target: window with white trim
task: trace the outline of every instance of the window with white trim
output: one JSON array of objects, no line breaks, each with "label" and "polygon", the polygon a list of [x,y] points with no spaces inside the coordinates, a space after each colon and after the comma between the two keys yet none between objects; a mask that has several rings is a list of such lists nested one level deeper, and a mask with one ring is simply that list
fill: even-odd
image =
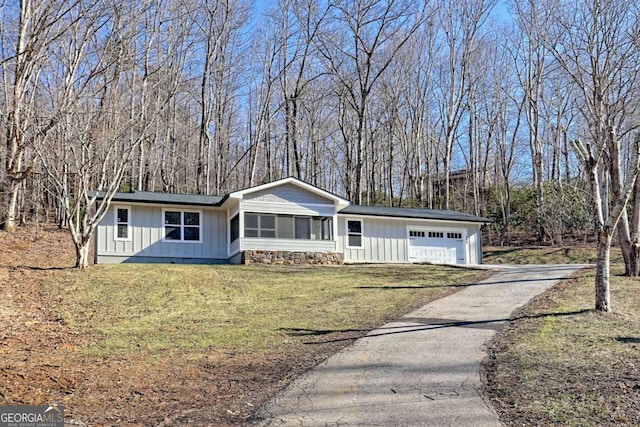
[{"label": "window with white trim", "polygon": [[201,212],[197,211],[163,210],[164,222],[164,240],[168,241],[201,242]]},{"label": "window with white trim", "polygon": [[363,246],[362,220],[347,220],[347,248],[362,248]]},{"label": "window with white trim", "polygon": [[115,216],[115,241],[126,241],[130,240],[130,224],[131,212],[130,207],[126,206],[116,206],[114,214]]},{"label": "window with white trim", "polygon": [[256,214],[250,213],[245,213],[244,218],[245,237],[253,237],[276,238],[276,219],[275,215]]},{"label": "window with white trim", "polygon": [[458,232],[448,232],[447,234],[447,238],[450,239],[461,240],[462,238],[462,233]]},{"label": "window with white trim", "polygon": [[429,231],[428,233],[428,237],[431,238],[444,238],[444,232]]},{"label": "window with white trim", "polygon": [[270,238],[285,239],[308,240],[333,240],[333,221],[331,217],[318,217],[280,214],[270,214],[244,213],[244,237],[255,238]]},{"label": "window with white trim", "polygon": [[420,237],[424,238],[425,236],[425,231],[415,230],[410,230],[409,232],[409,236],[412,237]]}]

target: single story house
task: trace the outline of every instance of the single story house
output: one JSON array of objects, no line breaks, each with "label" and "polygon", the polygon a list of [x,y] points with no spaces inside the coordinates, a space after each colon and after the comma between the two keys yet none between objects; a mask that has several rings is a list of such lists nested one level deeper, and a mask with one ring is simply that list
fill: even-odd
[{"label": "single story house", "polygon": [[426,262],[449,264],[478,264],[482,263],[481,228],[489,219],[452,211],[382,207],[356,205],[341,197],[295,178],[287,178],[220,196],[195,195],[148,192],[116,193],[108,212],[95,230],[95,263],[139,262],[146,263],[202,263],[211,264],[234,263],[399,263]]}]

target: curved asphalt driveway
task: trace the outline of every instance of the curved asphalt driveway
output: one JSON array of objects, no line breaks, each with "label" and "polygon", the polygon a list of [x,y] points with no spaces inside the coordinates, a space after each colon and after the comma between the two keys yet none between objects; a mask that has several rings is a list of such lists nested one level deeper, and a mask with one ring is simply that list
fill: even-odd
[{"label": "curved asphalt driveway", "polygon": [[584,266],[577,265],[492,266],[500,271],[490,278],[449,296],[435,301],[405,316],[374,331],[300,377],[258,412],[260,426],[500,426],[499,418],[482,397],[479,365],[484,356],[484,345],[496,332],[504,326],[512,311]]}]

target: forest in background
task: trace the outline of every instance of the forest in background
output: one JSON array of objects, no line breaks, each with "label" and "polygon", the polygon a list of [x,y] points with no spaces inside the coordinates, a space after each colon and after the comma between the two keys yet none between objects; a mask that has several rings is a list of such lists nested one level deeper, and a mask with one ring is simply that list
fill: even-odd
[{"label": "forest in background", "polygon": [[86,241],[108,205],[88,196],[86,191],[153,191],[210,194],[222,194],[291,175],[358,203],[459,210],[492,218],[490,242],[502,244],[529,240],[559,244],[566,235],[600,239],[602,227],[614,229],[621,217],[616,237],[631,247],[640,244],[640,207],[635,207],[637,165],[636,134],[639,122],[640,42],[636,0],[523,1],[473,0],[275,0],[261,7],[248,0],[144,0],[120,3],[100,0],[0,1],[1,106],[0,185],[5,229],[45,218],[71,228],[74,241]]}]

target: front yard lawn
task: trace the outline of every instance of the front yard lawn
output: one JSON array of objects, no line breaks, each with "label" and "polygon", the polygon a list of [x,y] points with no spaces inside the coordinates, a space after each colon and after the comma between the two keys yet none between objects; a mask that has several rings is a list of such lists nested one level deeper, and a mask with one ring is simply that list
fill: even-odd
[{"label": "front yard lawn", "polygon": [[50,283],[47,291],[60,301],[59,314],[68,325],[92,338],[92,344],[82,350],[102,357],[141,352],[151,355],[160,354],[164,351],[198,352],[217,351],[232,348],[238,351],[268,351],[286,345],[340,337],[345,333],[362,332],[434,299],[455,291],[460,286],[472,282],[479,271],[433,266],[381,265],[325,267],[155,265],[121,265],[95,266],[86,273],[71,271],[59,276]]},{"label": "front yard lawn", "polygon": [[0,292],[4,299],[0,315],[0,405],[25,405],[57,403],[65,405],[65,419],[77,425],[105,426],[246,425],[257,406],[298,375],[374,327],[487,276],[488,272],[426,265],[377,265],[316,267],[156,265],[101,265],[81,272],[68,268],[73,263],[72,250],[67,233],[52,231],[29,233],[21,230],[15,235],[0,234]]}]

